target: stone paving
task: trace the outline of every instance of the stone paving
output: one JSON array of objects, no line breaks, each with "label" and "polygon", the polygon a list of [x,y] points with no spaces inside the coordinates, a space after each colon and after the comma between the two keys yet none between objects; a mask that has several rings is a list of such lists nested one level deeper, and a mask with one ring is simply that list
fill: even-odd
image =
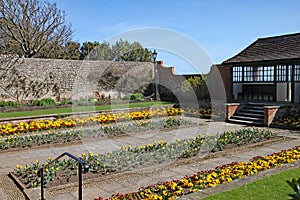
[{"label": "stone paving", "polygon": [[[172,142],[177,139],[194,137],[201,133],[215,133],[230,130],[243,129],[244,125],[231,124],[223,122],[216,122],[202,119],[188,118],[199,124],[198,126],[186,127],[170,131],[166,134],[162,131],[150,131],[139,134],[136,133],[121,137],[100,139],[95,141],[84,141],[80,144],[44,149],[37,149],[14,152],[6,152],[0,154],[0,179],[3,184],[0,185],[0,200],[22,199],[26,199],[22,193],[7,176],[7,173],[12,171],[16,164],[23,164],[34,162],[38,160],[43,163],[49,157],[54,158],[67,151],[78,157],[81,153],[91,151],[95,153],[102,153],[117,149],[121,146],[126,145],[138,146],[161,140]],[[168,163],[164,165],[158,170],[149,166],[149,168],[133,172],[128,172],[128,175],[121,178],[112,176],[100,181],[96,183],[84,183],[83,199],[93,199],[96,197],[109,197],[111,194],[135,191],[142,186],[147,186],[161,181],[165,181],[180,178],[187,174],[192,174],[199,171],[213,168],[221,164],[226,164],[235,161],[248,161],[254,156],[264,155],[280,151],[284,149],[291,148],[300,144],[300,131],[294,131],[275,129],[271,130],[281,135],[291,138],[275,143],[271,143],[253,148],[249,149],[240,149],[240,151],[235,151],[227,152],[213,158],[199,162],[193,162],[185,164],[171,165],[174,163]],[[46,191],[46,195],[47,199],[61,199],[65,200],[77,199],[77,183],[74,187]],[[26,192],[30,199],[39,199],[39,189],[32,189]]]}]

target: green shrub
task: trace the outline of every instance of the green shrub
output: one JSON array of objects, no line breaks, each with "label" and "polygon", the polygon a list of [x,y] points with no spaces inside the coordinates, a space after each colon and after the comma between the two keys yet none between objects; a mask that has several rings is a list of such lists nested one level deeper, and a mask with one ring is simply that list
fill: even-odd
[{"label": "green shrub", "polygon": [[91,102],[95,102],[99,101],[95,98],[89,98],[89,100],[87,101]]},{"label": "green shrub", "polygon": [[143,101],[144,99],[143,98],[143,94],[139,93],[133,93],[135,94],[131,94],[130,99],[131,100]]},{"label": "green shrub", "polygon": [[0,101],[0,107],[18,107],[21,105],[17,102],[13,101]]},{"label": "green shrub", "polygon": [[71,100],[64,100],[59,103],[62,105],[72,105],[73,103],[73,101]]},{"label": "green shrub", "polygon": [[91,99],[91,101],[89,100],[82,99],[80,100],[65,100],[60,103],[63,105],[65,105],[70,104],[68,105],[83,106],[92,105],[92,103],[90,103],[94,100]]},{"label": "green shrub", "polygon": [[133,93],[135,94],[130,94],[123,97],[122,100],[131,100],[144,101],[143,96],[143,94],[139,93]]},{"label": "green shrub", "polygon": [[31,103],[32,106],[51,106],[56,105],[56,103],[53,99],[47,98],[43,99],[37,100],[32,100]]},{"label": "green shrub", "polygon": [[91,105],[91,102],[87,101],[89,100],[82,99],[80,100],[75,100],[74,104],[80,106],[86,106]]}]

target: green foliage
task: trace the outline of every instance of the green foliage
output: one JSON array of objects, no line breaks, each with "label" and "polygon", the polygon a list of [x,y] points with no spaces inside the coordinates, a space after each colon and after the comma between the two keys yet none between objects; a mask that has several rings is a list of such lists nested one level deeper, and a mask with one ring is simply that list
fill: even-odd
[{"label": "green foliage", "polygon": [[215,146],[214,147],[214,151],[221,150],[222,150],[229,144],[234,144],[238,146],[240,146],[249,143],[255,143],[259,142],[263,140],[272,138],[276,136],[276,134],[275,134],[269,130],[265,129],[261,130],[254,128],[249,127],[244,129],[233,131],[227,131],[221,134],[220,135]]},{"label": "green foliage", "polygon": [[[28,147],[32,147],[33,145],[37,145],[52,144],[64,142],[65,143],[73,141],[78,141],[83,138],[90,137],[110,137],[120,135],[131,132],[143,132],[143,131],[177,127],[181,125],[191,125],[192,123],[186,120],[168,117],[169,118],[163,118],[159,120],[152,120],[134,121],[133,123],[111,125],[104,125],[100,127],[84,129],[85,130],[75,130],[56,132],[58,131],[50,131],[46,134],[42,134],[22,136],[9,136],[0,141],[0,149],[4,150],[7,149],[21,147],[23,148]],[[61,114],[56,117],[61,118],[68,116]]]},{"label": "green foliage", "polygon": [[286,181],[296,194],[289,194],[290,198],[291,196],[293,200],[300,200],[300,178],[297,179],[293,178],[292,181]]},{"label": "green foliage", "polygon": [[19,107],[20,105],[21,104],[15,101],[0,101],[0,107]]},{"label": "green foliage", "polygon": [[92,60],[112,60],[112,52],[109,43],[106,42],[100,43],[96,41],[92,42],[84,42],[80,49],[81,51],[81,59]]},{"label": "green foliage", "polygon": [[187,79],[182,83],[181,88],[182,92],[186,93],[190,93],[194,92],[195,93],[190,95],[196,95],[198,100],[205,100],[209,99],[209,92],[207,87],[205,83],[206,79],[206,76],[202,75],[201,77],[199,76],[194,76]]},{"label": "green foliage", "polygon": [[98,101],[96,98],[89,98],[88,101],[90,102],[94,102],[94,103]]},{"label": "green foliage", "polygon": [[73,100],[64,100],[59,103],[62,105],[72,105],[73,104]]},{"label": "green foliage", "polygon": [[94,104],[91,102],[95,102],[92,98],[88,100],[84,99],[76,100],[65,100],[61,102],[61,105],[67,105],[82,106],[86,106]]},{"label": "green foliage", "polygon": [[135,93],[130,96],[130,100],[132,100],[143,101],[144,99],[143,98],[143,94],[139,93]]},{"label": "green foliage", "polygon": [[76,60],[80,59],[80,43],[72,41],[68,41],[63,45],[52,47],[49,45],[45,46],[36,56],[37,57],[43,58],[60,59],[67,59]]},{"label": "green foliage", "polygon": [[133,61],[146,62],[150,62],[151,60],[151,53],[147,48],[143,48],[141,44],[137,42],[130,43],[126,40],[127,41],[124,41],[121,39],[115,43],[112,47],[113,60],[116,61]]},{"label": "green foliage", "polygon": [[104,41],[105,42],[100,43],[96,41],[92,42],[84,42],[80,49],[81,51],[81,59],[92,60],[98,60],[121,61],[131,61],[146,62],[150,62],[151,60],[151,52],[147,48],[143,48],[141,44],[137,42],[130,43],[126,40],[127,41],[123,41],[122,39],[118,40],[115,44],[111,46],[108,42]]},{"label": "green foliage", "polygon": [[[122,171],[130,169],[134,169],[140,166],[156,163],[160,164],[167,161],[191,157],[197,155],[203,147],[207,150],[207,143],[212,143],[208,145],[211,145],[218,139],[218,135],[200,135],[194,138],[179,140],[178,138],[176,142],[168,143],[161,140],[148,145],[134,147],[128,146],[123,146],[119,149],[114,151],[101,154],[94,154],[90,152],[87,154],[84,153],[80,159],[88,163],[91,173],[102,173],[104,174],[115,171]],[[26,180],[28,179],[27,185],[35,188],[39,184],[38,175],[33,172],[37,169],[36,166],[37,162],[25,168],[17,166],[15,170],[18,176]],[[52,168],[47,169],[51,176],[46,180],[50,181],[55,179],[56,173],[51,173],[49,171],[52,169],[69,169],[74,172],[74,168],[72,169],[68,168],[70,160],[62,160]],[[115,133],[123,129],[126,126],[105,126],[108,128],[104,129],[105,134],[112,132]],[[169,118],[167,120],[161,121],[163,125],[167,124],[169,126],[172,122],[175,126],[184,122],[181,119]],[[152,128],[150,124],[145,121],[143,122],[138,122],[137,127],[144,126],[142,127]],[[95,129],[96,130],[85,130],[84,135],[90,134],[99,134],[99,130]],[[265,132],[261,132],[262,136]],[[76,173],[72,173],[72,175],[76,175]],[[63,134],[68,135],[68,132]],[[158,122],[153,121],[154,124]]]},{"label": "green foliage", "polygon": [[133,94],[127,95],[122,98],[124,100],[131,100],[144,101],[143,96],[143,94],[139,93],[135,93]]},{"label": "green foliage", "polygon": [[56,105],[56,102],[52,99],[48,98],[44,98],[46,99],[36,100],[31,101],[30,105],[33,106],[52,106]]},{"label": "green foliage", "polygon": [[[116,104],[115,100],[114,102],[113,100],[112,104],[103,105],[95,106],[94,105],[90,106],[78,106],[68,107],[49,109],[42,109],[26,111],[6,112],[1,112],[0,114],[0,118],[10,118],[17,117],[30,116],[45,115],[61,113],[61,114],[66,113],[70,113],[75,111],[78,112],[97,111],[104,110],[108,110],[120,108],[133,108],[148,107],[162,105],[167,105],[171,103],[167,102],[145,102],[129,103],[131,104],[126,103],[122,103]],[[72,100],[66,100],[68,101],[63,101],[63,103],[68,104],[72,104]]]},{"label": "green foliage", "polygon": [[60,113],[55,116],[59,119],[65,118],[71,116],[71,114],[68,114]]}]

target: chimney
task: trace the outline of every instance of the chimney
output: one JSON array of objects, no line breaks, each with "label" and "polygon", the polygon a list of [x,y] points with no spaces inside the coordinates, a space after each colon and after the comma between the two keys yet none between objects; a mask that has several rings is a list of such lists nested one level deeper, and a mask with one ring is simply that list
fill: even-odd
[{"label": "chimney", "polygon": [[158,61],[158,64],[161,66],[163,66],[163,61]]}]

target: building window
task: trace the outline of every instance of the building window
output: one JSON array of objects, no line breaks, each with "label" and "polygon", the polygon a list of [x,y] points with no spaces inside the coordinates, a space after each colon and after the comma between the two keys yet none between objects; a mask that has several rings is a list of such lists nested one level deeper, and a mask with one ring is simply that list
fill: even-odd
[{"label": "building window", "polygon": [[234,66],[233,69],[233,82],[270,82],[274,81],[274,66]]},{"label": "building window", "polygon": [[243,67],[241,66],[234,66],[233,69],[233,82],[242,82],[243,80]]},{"label": "building window", "polygon": [[260,66],[261,67],[257,67],[257,70],[256,81],[260,81],[260,82],[264,81],[264,67]]},{"label": "building window", "polygon": [[286,65],[277,65],[276,70],[276,81],[280,82],[284,82],[286,81],[287,73],[286,74],[287,70]]},{"label": "building window", "polygon": [[254,74],[254,81],[261,82],[269,82],[274,81],[274,66],[258,66],[260,67],[255,67]]},{"label": "building window", "polygon": [[270,81],[274,81],[274,66],[264,66],[264,81],[268,82]]},{"label": "building window", "polygon": [[245,66],[244,69],[244,80],[245,82],[249,82],[253,81],[253,67],[249,66]]},{"label": "building window", "polygon": [[300,65],[295,65],[294,68],[295,66],[294,71],[295,69],[294,73],[295,72],[294,74],[295,78],[294,76],[295,81],[300,81]]}]

